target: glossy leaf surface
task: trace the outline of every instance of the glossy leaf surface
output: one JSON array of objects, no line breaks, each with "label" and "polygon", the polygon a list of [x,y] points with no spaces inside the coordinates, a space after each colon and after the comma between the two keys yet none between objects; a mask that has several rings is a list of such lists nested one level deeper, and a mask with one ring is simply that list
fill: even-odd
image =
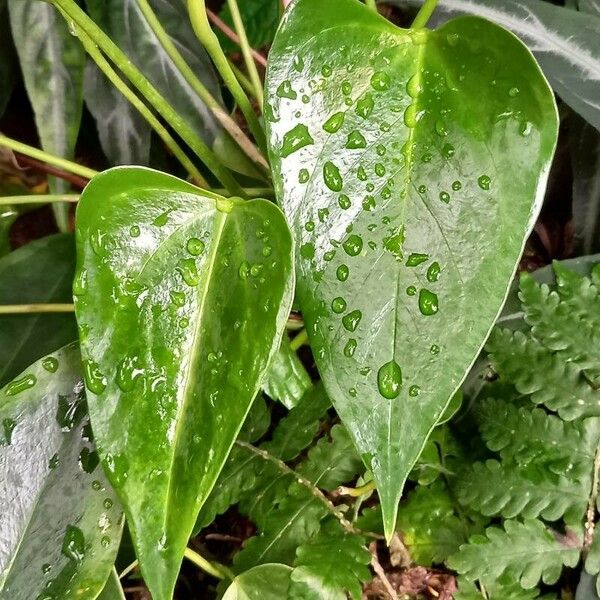
[{"label": "glossy leaf surface", "polygon": [[265,564],[251,569],[236,577],[223,596],[223,600],[281,600],[288,597],[288,592],[290,585],[290,575],[292,571],[291,567],[281,564]]},{"label": "glossy leaf surface", "polygon": [[[597,40],[600,27],[600,12],[597,0],[589,0],[581,3],[580,9],[590,13],[586,14],[541,0],[440,0],[431,24],[439,24],[457,16],[472,15],[482,17],[510,30],[522,40],[533,52],[552,86],[562,99],[600,131],[600,104],[598,100],[598,87],[600,83],[600,45]],[[391,4],[401,6],[422,4],[422,0],[387,0]]]},{"label": "glossy leaf surface", "polygon": [[[9,0],[10,23],[29,99],[34,111],[36,124],[42,147],[47,152],[72,160],[79,130],[83,103],[83,85],[85,54],[79,40],[70,33],[68,25],[52,4],[35,0]],[[65,231],[68,224],[68,205],[59,203],[52,207],[59,226]],[[69,190],[69,183],[51,177],[49,181],[52,194],[63,194]]]},{"label": "glossy leaf surface", "polygon": [[479,18],[460,18],[433,32],[400,30],[355,0],[299,0],[291,6],[271,50],[267,82],[267,114],[271,157],[278,195],[297,242],[298,295],[321,375],[330,397],[377,481],[387,535],[391,535],[402,487],[429,434],[473,362],[500,309],[528,233],[539,210],[557,134],[557,115],[552,93],[528,50],[512,34]]},{"label": "glossy leaf surface", "polygon": [[92,442],[81,375],[80,356],[77,345],[71,345],[33,364],[0,391],[0,498],[0,600],[28,600],[46,598],[65,600],[95,598],[102,589],[112,567],[120,541],[123,516],[119,503],[102,470]]},{"label": "glossy leaf surface", "polygon": [[96,177],[83,192],[77,214],[78,271],[74,288],[91,417],[102,460],[112,482],[123,501],[143,573],[155,600],[170,598],[184,549],[200,508],[212,488],[260,385],[270,360],[278,348],[289,311],[293,288],[292,246],[290,232],[278,207],[264,200],[244,201],[210,195],[183,181],[150,169],[115,168]]},{"label": "glossy leaf surface", "polygon": [[[34,241],[0,259],[0,304],[57,303],[68,303],[72,301],[71,288],[75,270],[75,250],[73,234],[59,234]],[[0,315],[0,386],[4,385],[29,365],[45,355],[77,339],[77,330],[74,315],[70,313],[33,313],[13,315]]]}]

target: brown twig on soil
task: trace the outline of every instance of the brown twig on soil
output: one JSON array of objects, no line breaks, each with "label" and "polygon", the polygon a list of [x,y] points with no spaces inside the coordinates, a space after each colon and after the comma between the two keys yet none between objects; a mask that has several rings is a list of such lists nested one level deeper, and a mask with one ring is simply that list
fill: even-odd
[{"label": "brown twig on soil", "polygon": [[14,153],[20,167],[21,166],[25,166],[62,179],[70,183],[77,188],[82,189],[87,185],[88,180],[84,178],[37,160],[18,153]]},{"label": "brown twig on soil", "polygon": [[[207,14],[211,22],[225,35],[231,40],[237,44],[240,45],[240,40],[237,34],[211,10],[207,8]],[[251,48],[251,53],[256,63],[266,68],[267,64],[266,58],[262,54]]]}]

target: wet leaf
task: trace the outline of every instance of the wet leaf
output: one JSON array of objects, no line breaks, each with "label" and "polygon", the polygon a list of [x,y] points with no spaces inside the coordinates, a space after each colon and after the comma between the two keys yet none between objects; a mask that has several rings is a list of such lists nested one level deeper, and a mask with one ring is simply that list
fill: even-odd
[{"label": "wet leaf", "polygon": [[280,600],[288,597],[288,591],[290,584],[290,576],[292,569],[285,564],[265,564],[251,569],[236,577],[223,596],[223,600]]},{"label": "wet leaf", "polygon": [[267,200],[243,201],[218,197],[171,176],[146,168],[115,168],[96,177],[84,191],[77,211],[78,267],[74,288],[91,416],[102,459],[110,479],[124,503],[142,572],[155,600],[170,599],[188,538],[199,510],[211,490],[262,381],[269,362],[279,345],[292,300],[293,282],[291,236],[280,210]]},{"label": "wet leaf", "polygon": [[[57,303],[69,303],[73,300],[71,290],[75,267],[75,252],[73,234],[59,234],[35,241],[14,251],[0,260],[0,304]],[[4,385],[29,365],[45,355],[77,339],[76,324],[73,313],[32,313],[16,315],[0,315],[0,385]]]},{"label": "wet leaf", "polygon": [[[79,40],[70,33],[68,24],[51,4],[34,0],[8,0],[11,27],[28,95],[34,111],[37,128],[42,147],[47,152],[69,159],[73,157],[81,119],[83,100],[83,85],[85,54]],[[52,206],[58,225],[63,231],[68,229],[68,205],[60,203]],[[51,193],[62,194],[69,190],[69,184],[61,179],[49,178]]]},{"label": "wet leaf", "polygon": [[[597,41],[600,27],[600,5],[597,0],[582,0],[579,8],[590,13],[585,14],[540,0],[440,0],[432,22],[441,23],[459,15],[474,15],[488,19],[510,30],[522,40],[534,53],[551,85],[563,100],[598,129],[600,129],[600,106],[597,92],[600,81],[600,46]],[[422,0],[385,0],[392,5],[420,5]]]},{"label": "wet leaf", "polygon": [[32,365],[0,390],[0,465],[3,484],[0,488],[0,600],[31,600],[35,598],[58,598],[65,600],[96,597],[104,585],[114,562],[121,536],[123,517],[119,503],[101,468],[92,441],[80,368],[80,355],[76,345],[70,345]]},{"label": "wet leaf", "polygon": [[267,115],[271,156],[278,196],[296,237],[298,295],[319,370],[332,401],[378,484],[387,536],[391,536],[403,484],[427,438],[478,353],[502,305],[524,243],[539,210],[557,134],[557,114],[552,93],[528,50],[511,33],[474,16],[458,19],[433,32],[401,30],[358,3],[347,0],[298,0],[289,10],[271,50],[267,84]]}]

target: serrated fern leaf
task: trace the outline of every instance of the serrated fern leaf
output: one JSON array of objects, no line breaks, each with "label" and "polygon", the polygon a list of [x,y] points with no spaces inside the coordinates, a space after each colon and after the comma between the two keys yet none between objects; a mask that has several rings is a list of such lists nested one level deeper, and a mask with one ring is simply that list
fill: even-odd
[{"label": "serrated fern leaf", "polygon": [[508,401],[494,398],[486,398],[480,402],[476,409],[476,414],[481,435],[489,449],[499,453],[504,462],[511,461],[523,466],[533,463],[545,467],[552,473],[566,476],[571,480],[589,480],[596,450],[600,436],[600,418],[595,417],[566,423],[558,417],[538,408],[519,407]]},{"label": "serrated fern leaf", "polygon": [[521,332],[512,332],[508,330],[495,329],[488,340],[487,349],[494,367],[501,376],[512,383],[521,394],[531,394],[531,400],[537,404],[544,404],[552,410],[557,410],[562,418],[569,420],[584,416],[600,415],[600,393],[593,388],[574,364],[567,361],[565,357],[542,346],[535,340]]},{"label": "serrated fern leaf", "polygon": [[295,563],[295,568],[291,575],[291,583],[288,596],[290,600],[346,600],[348,593],[355,600],[360,600],[362,593],[362,583],[370,580],[371,576],[368,566],[372,556],[365,546],[365,539],[361,536],[343,531],[338,522],[329,520],[313,539],[298,548]]},{"label": "serrated fern leaf", "polygon": [[[244,514],[255,516],[265,513],[276,497],[289,486],[290,479],[274,466],[242,447],[234,446],[210,495],[199,514],[195,530],[198,531],[213,521],[216,516],[224,512],[231,506],[241,501],[246,503]],[[283,460],[289,460],[295,457],[311,443],[317,433],[321,419],[325,414],[330,404],[322,386],[318,385],[310,389],[303,397],[300,403],[285,416],[278,424],[271,439],[261,446],[266,449],[274,456]],[[243,432],[250,428],[254,432],[254,436],[241,435],[240,439],[247,441],[258,439],[253,425],[244,424]],[[255,511],[253,505],[261,505]]]},{"label": "serrated fern leaf", "polygon": [[585,371],[587,376],[596,383],[600,380],[600,312],[597,306],[597,300],[586,307],[577,299],[572,298],[562,301],[558,293],[549,289],[547,285],[538,285],[531,276],[525,275],[521,278],[520,293],[526,320],[532,329],[532,335],[547,348],[557,352],[565,362],[569,361]]},{"label": "serrated fern leaf", "polygon": [[[284,473],[275,480],[280,482],[277,495],[271,498],[269,502],[253,502],[251,507],[244,503],[239,506],[258,526],[260,531],[259,535],[249,540],[246,545],[235,557],[236,570],[244,570],[266,562],[279,562],[291,564],[295,549],[318,532],[321,519],[331,512],[320,494],[315,491],[317,487],[330,490],[355,477],[363,467],[355,452],[347,432],[340,424],[331,430],[331,441],[323,437],[296,470],[298,481],[294,481],[293,476]],[[302,483],[307,480],[313,485],[314,489]]]},{"label": "serrated fern leaf", "polygon": [[540,516],[549,521],[555,521],[564,516],[568,522],[575,522],[583,516],[586,509],[591,480],[582,482],[572,481],[563,476],[550,473],[543,468],[539,469],[531,466],[523,468],[513,463],[505,464],[492,459],[482,463],[474,463],[471,468],[464,471],[455,483],[455,491],[460,502],[486,516],[500,515],[506,518],[520,516],[530,519]]},{"label": "serrated fern leaf", "polygon": [[512,583],[505,584],[498,582],[494,582],[486,583],[484,587],[485,591],[485,595],[479,590],[475,584],[462,577],[458,579],[458,591],[453,596],[453,600],[538,600],[556,600],[556,595],[545,595],[541,597],[538,589],[531,589],[525,590],[520,585]]},{"label": "serrated fern leaf", "polygon": [[418,564],[428,566],[434,563],[442,563],[459,549],[460,545],[466,542],[470,536],[477,532],[481,532],[483,528],[476,523],[456,514],[455,509],[455,503],[444,483],[438,480],[428,487],[419,486],[408,495],[407,499],[400,504],[396,528],[401,535],[404,544],[407,548],[413,561]]},{"label": "serrated fern leaf", "polygon": [[493,581],[504,575],[512,581],[519,582],[524,589],[534,588],[540,580],[549,585],[559,580],[563,566],[575,566],[579,560],[580,547],[571,541],[564,540],[547,529],[539,520],[529,520],[522,523],[515,520],[509,520],[504,523],[504,529],[493,527],[486,529],[486,536],[473,536],[468,544],[461,546],[460,551],[449,559],[450,566],[471,581],[479,579]]}]

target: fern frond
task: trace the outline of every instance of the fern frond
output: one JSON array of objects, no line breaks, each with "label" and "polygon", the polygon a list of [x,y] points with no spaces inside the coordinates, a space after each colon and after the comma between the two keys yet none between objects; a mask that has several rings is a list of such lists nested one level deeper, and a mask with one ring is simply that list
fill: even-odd
[{"label": "fern frond", "polygon": [[532,335],[547,348],[557,352],[565,362],[571,362],[584,371],[591,380],[597,384],[600,380],[600,311],[598,305],[597,288],[592,283],[586,293],[588,298],[593,292],[594,300],[590,302],[580,301],[579,293],[568,299],[566,292],[563,302],[558,292],[551,291],[547,285],[538,285],[531,276],[525,275],[521,277],[520,294],[527,323],[531,326]]},{"label": "fern frond", "polygon": [[555,583],[559,579],[563,566],[574,567],[579,560],[580,546],[570,540],[566,540],[549,530],[539,520],[530,520],[523,522],[509,520],[504,522],[504,529],[493,527],[487,529],[485,536],[479,535],[473,536],[468,544],[461,546],[459,552],[450,558],[449,563],[451,567],[471,581],[480,580],[488,580],[493,581],[504,575],[512,581],[519,582],[524,589],[534,588],[540,580],[547,584]]},{"label": "fern frond", "polygon": [[569,420],[584,416],[600,415],[600,392],[592,387],[578,368],[561,354],[555,353],[542,346],[535,340],[521,332],[514,332],[497,328],[492,333],[487,344],[487,349],[494,367],[501,376],[512,383],[520,393],[531,395],[531,400],[537,404],[544,404],[552,410],[557,410],[562,418]]},{"label": "fern frond", "polygon": [[564,516],[568,522],[576,522],[582,518],[586,510],[591,481],[591,472],[587,482],[572,481],[563,476],[550,473],[544,468],[522,467],[514,463],[503,463],[491,459],[483,463],[475,463],[461,474],[455,485],[456,494],[461,503],[487,516],[500,515],[508,519],[519,515],[529,520],[540,516],[549,521],[555,521]]},{"label": "fern frond", "polygon": [[523,466],[533,463],[545,467],[554,474],[567,476],[570,480],[582,480],[589,481],[596,449],[600,436],[600,418],[595,417],[583,420],[567,422],[538,408],[519,407],[509,401],[492,398],[486,398],[480,402],[476,409],[477,418],[481,435],[489,449],[499,453],[504,462],[513,461]]},{"label": "fern frond", "polygon": [[555,595],[546,595],[540,597],[538,589],[531,589],[525,590],[520,585],[512,583],[504,584],[498,581],[487,583],[483,586],[485,590],[485,597],[475,584],[468,581],[462,577],[458,577],[458,591],[453,596],[453,600],[548,600],[557,600]]},{"label": "fern frond", "polygon": [[[244,570],[265,562],[279,562],[291,564],[295,549],[318,532],[322,518],[333,511],[340,512],[323,495],[317,488],[332,489],[354,478],[363,467],[355,452],[347,432],[340,424],[332,429],[330,442],[326,437],[321,439],[295,471],[297,480],[290,483],[289,468],[280,462],[280,469],[285,476],[276,479],[282,484],[278,492],[269,502],[253,502],[251,508],[244,502],[240,503],[240,509],[258,525],[260,531],[259,535],[249,540],[246,545],[235,557],[236,570]],[[273,463],[273,459],[268,459],[266,450],[262,450],[267,461]]]},{"label": "fern frond", "polygon": [[348,593],[355,600],[360,600],[362,593],[362,583],[369,581],[371,576],[368,566],[372,556],[365,546],[365,539],[358,535],[346,532],[340,527],[338,522],[331,520],[325,524],[314,538],[299,547],[296,554],[295,567],[291,575],[291,584],[288,594],[289,600],[346,600]]},{"label": "fern frond", "polygon": [[400,505],[396,527],[396,531],[400,532],[404,544],[407,548],[413,561],[419,565],[429,566],[435,563],[441,563],[458,550],[461,544],[467,543],[469,536],[482,531],[483,527],[477,523],[458,515],[455,511],[455,503],[445,483],[439,480],[428,486],[417,486]]}]

